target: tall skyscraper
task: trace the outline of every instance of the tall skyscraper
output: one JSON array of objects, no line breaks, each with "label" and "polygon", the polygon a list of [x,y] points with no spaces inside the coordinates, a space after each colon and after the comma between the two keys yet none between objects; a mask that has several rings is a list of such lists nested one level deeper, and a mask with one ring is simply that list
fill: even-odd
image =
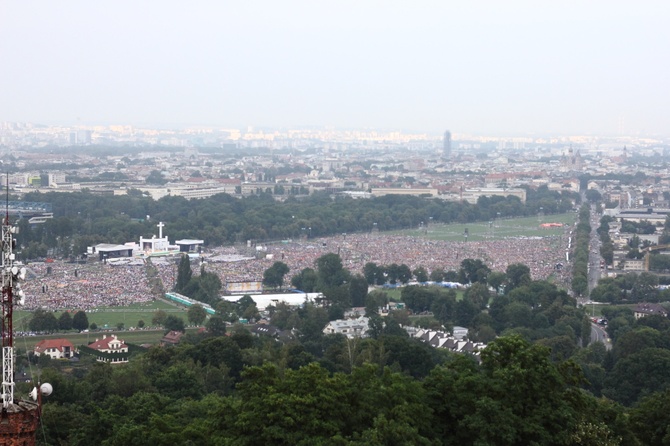
[{"label": "tall skyscraper", "polygon": [[451,135],[450,131],[445,131],[444,135],[443,146],[443,158],[447,159],[451,157]]}]

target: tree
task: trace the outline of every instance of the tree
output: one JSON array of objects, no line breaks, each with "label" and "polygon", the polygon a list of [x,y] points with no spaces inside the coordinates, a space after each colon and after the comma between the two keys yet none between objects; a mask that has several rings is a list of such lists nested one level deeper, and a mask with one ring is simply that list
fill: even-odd
[{"label": "tree", "polygon": [[440,290],[433,299],[429,309],[433,312],[434,317],[442,324],[447,324],[454,321],[455,319],[456,294],[454,290],[450,290],[446,291]]},{"label": "tree", "polygon": [[213,315],[207,322],[206,327],[208,331],[214,336],[224,336],[226,333],[226,323],[222,317],[218,315]]},{"label": "tree", "polygon": [[37,309],[33,314],[33,316],[29,323],[29,327],[31,331],[42,332],[48,332],[50,333],[58,330],[59,326],[58,321],[53,313],[42,309]]},{"label": "tree", "polygon": [[200,275],[195,277],[192,277],[181,293],[195,300],[212,305],[214,305],[219,302],[219,294],[222,287],[221,281],[217,274],[213,273],[208,273],[202,264]]},{"label": "tree", "polygon": [[167,182],[160,170],[153,170],[148,177],[147,175],[146,182],[149,184],[155,184],[162,185],[167,183]]},{"label": "tree", "polygon": [[398,268],[398,279],[401,283],[406,284],[411,280],[412,276],[412,274],[410,268],[405,264],[401,264]]},{"label": "tree", "polygon": [[339,255],[332,253],[328,253],[318,258],[316,262],[317,266],[318,288],[322,291],[328,288],[336,287],[343,284],[348,278],[348,271],[343,268],[342,261]]},{"label": "tree", "polygon": [[398,281],[400,273],[399,266],[398,264],[394,263],[391,264],[386,266],[384,269],[387,279],[390,284],[396,284]]},{"label": "tree", "polygon": [[473,319],[480,311],[479,307],[473,302],[464,298],[463,300],[456,302],[455,309],[455,317],[454,322],[459,325],[466,327],[470,327]]},{"label": "tree", "polygon": [[577,295],[581,296],[585,295],[588,291],[588,281],[586,277],[582,275],[574,275],[571,284],[572,289]]},{"label": "tree", "polygon": [[598,202],[602,200],[602,196],[598,190],[594,189],[589,189],[585,192],[585,196],[588,201],[593,202]]},{"label": "tree", "polygon": [[639,274],[631,291],[631,297],[634,301],[641,302],[654,302],[658,301],[658,292],[657,287],[659,283],[659,280],[657,275],[645,272]]},{"label": "tree", "polygon": [[204,265],[201,268],[201,273],[198,279],[198,284],[200,288],[200,295],[196,294],[196,299],[212,304],[218,302],[220,291],[222,287],[222,283],[219,277],[216,273],[210,273],[206,271]]},{"label": "tree", "polygon": [[250,295],[246,294],[236,301],[237,310],[236,313],[241,316],[246,312],[248,308],[252,307],[256,307],[256,303]]},{"label": "tree", "polygon": [[461,263],[461,268],[459,272],[459,278],[461,283],[465,284],[479,282],[485,283],[490,270],[487,265],[485,265],[481,259],[464,259]]},{"label": "tree", "polygon": [[317,274],[312,268],[304,268],[299,274],[295,276],[291,279],[291,283],[295,288],[304,292],[311,292],[315,291],[318,279]]},{"label": "tree", "polygon": [[656,392],[645,398],[631,411],[630,416],[632,429],[640,440],[645,445],[667,445],[670,438],[668,428],[670,425],[670,387],[661,392]]},{"label": "tree", "polygon": [[432,270],[429,276],[430,280],[436,282],[442,282],[444,279],[445,274],[444,270],[438,269],[434,269],[436,270]]},{"label": "tree", "polygon": [[600,253],[606,263],[606,264],[611,265],[613,264],[614,252],[614,246],[612,242],[609,241],[602,244],[600,249]]},{"label": "tree", "polygon": [[139,328],[143,328],[145,325],[145,321],[143,320],[139,320],[137,324],[138,329]]},{"label": "tree", "polygon": [[64,311],[61,315],[58,320],[58,329],[62,331],[68,331],[72,329],[73,327],[73,321],[72,317],[68,311]]},{"label": "tree", "polygon": [[72,319],[72,327],[77,330],[82,331],[88,328],[89,324],[86,313],[82,310],[76,312]]},{"label": "tree", "polygon": [[246,307],[242,314],[242,317],[248,321],[252,321],[255,320],[260,319],[260,314],[258,310],[257,306],[254,302],[253,304]]},{"label": "tree", "polygon": [[592,290],[590,294],[591,300],[598,302],[603,302],[618,303],[621,299],[622,295],[622,291],[612,278],[606,278],[600,280],[597,286]]},{"label": "tree", "polygon": [[181,293],[187,286],[191,280],[192,276],[192,272],[190,263],[190,259],[188,255],[182,255],[180,261],[178,268],[177,276],[177,280],[175,286],[175,291]]},{"label": "tree", "polygon": [[640,397],[670,388],[670,376],[667,372],[670,368],[670,351],[658,348],[647,348],[617,361],[612,371],[606,378],[603,394],[608,397],[625,405],[633,405]]},{"label": "tree", "polygon": [[157,326],[164,326],[167,317],[167,313],[163,310],[158,310],[153,314],[152,321],[152,325]]},{"label": "tree", "polygon": [[658,330],[648,327],[641,326],[620,335],[617,339],[613,352],[617,360],[621,359],[648,348],[662,348],[664,343],[661,334]]},{"label": "tree", "polygon": [[518,263],[509,265],[506,270],[507,281],[507,285],[505,289],[505,293],[508,293],[515,288],[530,283],[531,279],[529,267],[523,264]]},{"label": "tree", "polygon": [[502,272],[497,271],[493,271],[488,275],[487,280],[488,284],[495,289],[496,293],[500,293],[500,288],[504,283],[506,279],[506,274]]},{"label": "tree", "polygon": [[263,277],[263,285],[273,288],[281,288],[283,284],[284,280],[284,276],[289,272],[289,267],[283,262],[277,261],[269,268],[264,272]]},{"label": "tree", "polygon": [[359,274],[352,277],[349,284],[349,289],[350,299],[352,307],[360,307],[365,306],[365,300],[368,293],[368,283],[362,275]]},{"label": "tree", "polygon": [[434,291],[430,288],[415,286],[402,287],[401,294],[401,299],[413,312],[418,313],[424,312],[429,310],[431,306],[431,302],[434,297]]},{"label": "tree", "polygon": [[194,325],[201,325],[205,320],[207,316],[207,313],[203,306],[198,304],[190,306],[187,312],[187,318],[190,323]]},{"label": "tree", "polygon": [[426,269],[422,266],[418,267],[413,270],[413,274],[416,279],[419,283],[427,282],[429,277],[428,278],[428,273]]},{"label": "tree", "polygon": [[165,320],[163,324],[164,328],[169,331],[178,331],[185,332],[185,325],[183,319],[174,315],[168,315]]},{"label": "tree", "polygon": [[548,348],[531,344],[518,336],[496,338],[481,354],[485,382],[475,391],[488,401],[476,405],[462,428],[472,429],[479,425],[482,430],[477,433],[479,444],[569,444],[569,438],[575,430],[579,412],[586,398],[578,389],[583,380],[580,369],[567,363],[556,364],[551,361]]},{"label": "tree", "polygon": [[364,265],[363,273],[366,280],[369,285],[373,285],[377,283],[377,278],[380,274],[379,272],[380,268],[376,265],[378,264],[371,262],[369,262]]},{"label": "tree", "polygon": [[485,309],[489,302],[490,298],[490,294],[487,286],[479,282],[476,282],[466,290],[464,294],[464,298],[470,301],[474,304],[481,310]]}]

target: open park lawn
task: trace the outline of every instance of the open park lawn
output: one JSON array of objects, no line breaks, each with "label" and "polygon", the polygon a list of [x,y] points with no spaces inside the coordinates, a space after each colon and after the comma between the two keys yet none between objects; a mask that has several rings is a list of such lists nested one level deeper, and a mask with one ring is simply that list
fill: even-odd
[{"label": "open park lawn", "polygon": [[571,225],[576,222],[576,214],[572,213],[548,215],[531,217],[507,219],[498,219],[488,222],[479,222],[463,224],[429,224],[423,227],[391,232],[392,233],[417,237],[423,237],[435,240],[458,241],[466,241],[464,234],[466,229],[468,233],[467,241],[472,241],[492,240],[510,237],[518,237],[523,236],[530,237],[560,235],[564,232],[564,227],[556,227],[542,228],[540,224],[551,223],[557,223]]},{"label": "open park lawn", "polygon": [[[146,304],[134,304],[126,307],[98,308],[86,312],[89,323],[97,324],[98,330],[85,333],[79,333],[75,330],[65,333],[59,333],[51,335],[27,336],[19,336],[15,338],[15,344],[18,349],[32,350],[35,344],[43,339],[66,338],[76,345],[88,344],[105,335],[115,334],[125,342],[138,345],[143,344],[157,344],[164,335],[165,329],[157,327],[150,327],[154,313],[159,310],[181,317],[188,324],[186,309],[180,308],[163,301],[156,301]],[[27,331],[27,325],[31,317],[31,313],[26,311],[16,311],[14,328],[18,331]],[[135,329],[139,320],[144,320],[146,329]],[[119,323],[124,323],[124,330],[116,330]],[[54,313],[57,319],[63,313],[58,311]]]}]

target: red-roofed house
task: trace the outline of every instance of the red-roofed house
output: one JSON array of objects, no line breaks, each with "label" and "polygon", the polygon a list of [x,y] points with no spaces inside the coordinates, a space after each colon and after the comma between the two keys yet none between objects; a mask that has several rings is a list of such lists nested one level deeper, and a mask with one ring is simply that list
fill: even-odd
[{"label": "red-roofed house", "polygon": [[160,344],[162,346],[171,345],[175,345],[179,343],[181,338],[184,334],[184,333],[180,331],[175,331],[173,330],[169,332],[161,339]]},{"label": "red-roofed house", "polygon": [[96,341],[88,345],[88,347],[103,353],[115,354],[125,353],[125,355],[117,355],[110,357],[107,355],[102,355],[97,357],[97,361],[101,362],[120,363],[128,362],[128,346],[123,341],[118,339],[116,335],[110,335],[109,337],[104,334],[102,339],[96,339]]},{"label": "red-roofed house", "polygon": [[53,359],[68,359],[74,356],[75,350],[74,345],[66,339],[47,339],[41,341],[36,344],[34,351],[35,356],[40,356],[43,354],[48,356]]}]

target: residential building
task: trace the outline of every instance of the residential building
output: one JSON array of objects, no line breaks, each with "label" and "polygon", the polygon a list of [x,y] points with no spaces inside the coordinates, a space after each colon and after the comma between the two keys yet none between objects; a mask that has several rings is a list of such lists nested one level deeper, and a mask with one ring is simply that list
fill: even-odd
[{"label": "residential building", "polygon": [[459,338],[467,329],[458,326],[459,331],[458,336],[455,332],[453,335],[445,332],[421,329],[417,330],[412,327],[405,327],[411,337],[417,338],[423,342],[428,344],[435,348],[442,348],[457,353],[467,353],[478,357],[480,353],[487,345],[477,342],[468,341],[465,337]]},{"label": "residential building", "polygon": [[97,339],[92,343],[88,345],[88,347],[101,353],[105,353],[108,355],[98,355],[96,360],[100,362],[119,363],[124,363],[128,362],[128,346],[123,341],[118,339],[116,335],[103,335],[103,339]]},{"label": "residential building", "polygon": [[363,316],[355,319],[349,319],[330,321],[323,330],[323,334],[342,334],[350,338],[363,337],[367,337],[367,332],[369,328],[369,318]]},{"label": "residential building", "polygon": [[68,359],[73,357],[76,351],[74,345],[66,339],[46,339],[37,343],[34,350],[35,357],[36,356],[46,355],[53,359]]},{"label": "residential building", "polygon": [[664,307],[659,304],[649,303],[639,303],[634,310],[634,315],[636,319],[639,319],[651,315],[660,315],[664,317],[668,317],[668,311]]},{"label": "residential building", "polygon": [[167,333],[160,341],[160,346],[174,345],[178,344],[184,334],[184,332],[172,330]]}]

